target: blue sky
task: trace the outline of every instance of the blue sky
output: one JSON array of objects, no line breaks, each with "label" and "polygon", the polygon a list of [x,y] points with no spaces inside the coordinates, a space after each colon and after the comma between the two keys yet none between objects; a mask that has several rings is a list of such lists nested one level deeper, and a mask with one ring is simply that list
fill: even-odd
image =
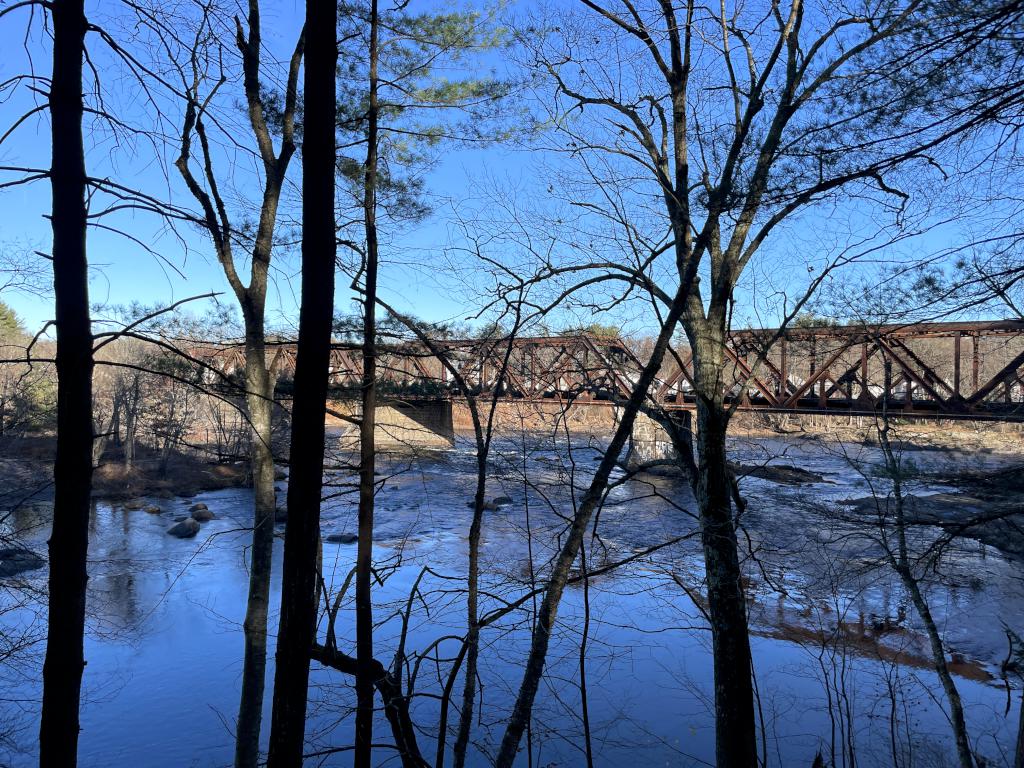
[{"label": "blue sky", "polygon": [[[97,228],[89,230],[90,290],[93,303],[163,305],[190,296],[219,291],[224,293],[221,300],[233,306],[234,299],[204,235],[193,228],[180,227],[173,234],[159,218],[149,213],[120,214],[104,220],[105,225],[127,231],[147,247],[113,232]],[[415,262],[441,264],[440,254],[450,239],[446,199],[460,195],[481,171],[504,173],[515,165],[508,149],[492,148],[482,152],[457,149],[444,155],[428,175],[426,184],[438,214],[393,238],[394,250],[405,249]],[[146,142],[117,146],[105,131],[86,131],[87,169],[91,175],[106,176],[191,206],[176,176],[167,174]],[[0,247],[11,257],[48,266],[32,251],[47,251],[51,237],[48,219],[49,187],[45,181],[0,190]],[[461,300],[438,286],[445,274],[394,264],[382,271],[382,286],[392,301],[426,319],[439,320],[462,317]],[[39,74],[48,74],[50,62],[37,14],[26,43],[27,12],[0,22],[0,82],[26,70],[31,57]],[[27,120],[0,147],[0,165],[46,167],[49,162],[49,123],[43,113]],[[267,309],[272,322],[287,326],[295,315],[299,289],[297,249],[275,253],[276,270]],[[265,47],[283,55],[293,46],[303,7],[301,0],[265,3],[263,23]],[[102,69],[103,62],[110,63],[96,36],[92,36],[93,54],[101,68],[107,100],[144,126],[146,107],[136,85],[113,70]],[[36,328],[52,317],[51,301],[19,292],[6,292],[2,299],[12,306],[30,328]],[[0,104],[1,133],[22,113],[39,102],[22,89]],[[336,304],[342,311],[352,311],[351,294],[340,279]],[[101,18],[118,5],[109,1],[92,5],[91,18]],[[289,170],[297,180],[301,161],[296,155]]]},{"label": "blue sky", "polygon": [[[510,145],[471,150],[456,147],[444,153],[425,178],[437,211],[426,221],[390,237],[381,279],[386,298],[404,310],[429,320],[465,319],[479,298],[473,295],[473,281],[444,255],[447,247],[460,241],[453,205],[469,199],[468,210],[488,211],[480,189],[490,186],[521,188],[543,207],[544,174],[551,172],[538,153]],[[138,243],[109,230],[90,229],[91,297],[94,303],[163,305],[190,296],[219,290],[228,306],[235,303],[204,235],[185,226],[172,233],[161,220],[149,213],[123,213],[102,221],[107,226],[128,231]],[[853,206],[844,211],[818,210],[776,234],[766,247],[766,257],[752,268],[744,281],[746,297],[760,296],[759,303],[740,299],[745,315],[735,320],[767,326],[777,322],[780,305],[772,300],[808,282],[807,265],[871,219],[872,213]],[[115,137],[103,129],[90,131],[86,137],[88,172],[143,188],[156,196],[191,205],[166,157],[143,140]],[[31,251],[49,249],[49,185],[37,182],[0,191],[0,249],[39,262]],[[27,13],[21,12],[0,21],[0,82],[26,70],[29,60],[44,75],[50,64],[38,14],[26,40]],[[93,56],[103,77],[104,96],[131,124],[148,127],[152,110],[136,82],[115,66],[97,38],[92,36]],[[49,162],[49,126],[44,113],[28,120],[0,146],[0,165],[46,167]],[[287,327],[294,322],[299,288],[297,248],[290,253],[280,249],[275,255],[276,273],[267,308],[271,325]],[[283,58],[289,53],[304,12],[302,0],[278,0],[264,3],[263,24],[266,48]],[[924,237],[884,251],[885,259],[908,258],[949,245],[957,236],[955,227],[945,227]],[[3,297],[33,329],[53,316],[49,300],[8,291]],[[0,104],[0,133],[38,100],[21,88]],[[90,5],[90,17],[102,23],[124,13],[114,0],[100,0]],[[240,193],[252,200],[253,186],[243,163],[235,163],[232,180]],[[336,306],[352,312],[351,294],[340,279]],[[492,56],[485,66],[501,68],[501,60]],[[861,267],[859,275],[871,274],[876,265]],[[292,164],[293,179],[298,178],[299,157]],[[643,319],[629,329],[643,331]],[[294,206],[284,214],[298,215]],[[592,317],[572,318],[586,323]]]}]

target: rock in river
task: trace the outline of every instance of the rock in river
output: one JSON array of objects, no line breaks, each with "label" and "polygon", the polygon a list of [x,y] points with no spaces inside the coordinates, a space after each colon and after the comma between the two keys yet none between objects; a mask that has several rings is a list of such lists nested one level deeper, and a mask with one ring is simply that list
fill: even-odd
[{"label": "rock in river", "polygon": [[325,541],[330,543],[349,544],[356,543],[358,540],[358,536],[351,533],[332,533],[325,537]]},{"label": "rock in river", "polygon": [[144,512],[151,514],[161,514],[161,508],[156,505],[149,505],[144,508]]},{"label": "rock in river", "polygon": [[205,510],[209,509],[205,503],[200,502],[190,506],[189,511],[191,513],[195,513],[199,511]]},{"label": "rock in river", "polygon": [[202,508],[193,510],[191,514],[192,518],[201,523],[214,519],[215,516],[213,512],[208,509],[204,504]]},{"label": "rock in river", "polygon": [[166,533],[179,538],[190,538],[195,536],[200,530],[200,525],[194,518],[186,518],[184,521],[177,523],[169,528]]},{"label": "rock in river", "polygon": [[508,496],[498,496],[493,499],[491,503],[496,506],[512,505],[513,499]]},{"label": "rock in river", "polygon": [[730,463],[730,469],[739,477],[753,477],[787,485],[796,485],[827,482],[821,475],[792,465],[782,464],[747,465]]},{"label": "rock in river", "polygon": [[23,572],[40,568],[45,564],[44,559],[33,551],[19,547],[0,548],[0,578],[15,576]]}]

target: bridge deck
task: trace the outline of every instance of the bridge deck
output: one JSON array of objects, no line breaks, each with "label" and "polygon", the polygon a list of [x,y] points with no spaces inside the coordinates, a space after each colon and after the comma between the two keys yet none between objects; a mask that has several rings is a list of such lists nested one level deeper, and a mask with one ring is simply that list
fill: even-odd
[{"label": "bridge deck", "polygon": [[[739,330],[730,334],[723,390],[726,400],[744,410],[817,414],[876,414],[884,405],[890,412],[913,417],[1024,421],[1024,321],[1009,320],[877,326],[829,326],[810,328]],[[581,335],[551,337],[445,340],[425,344],[380,345],[379,365],[383,393],[401,399],[459,398],[471,394],[494,394],[514,400],[563,401],[581,405],[615,404],[627,398],[643,366],[640,350],[622,339]],[[693,361],[689,348],[675,349],[662,369],[649,397],[662,408],[694,408]],[[335,344],[329,373],[332,387],[338,392],[357,391],[361,380],[361,346],[354,344]],[[245,364],[240,346],[208,347],[200,356],[223,374],[236,376]],[[268,346],[273,368],[285,390],[294,368],[294,344]]]}]

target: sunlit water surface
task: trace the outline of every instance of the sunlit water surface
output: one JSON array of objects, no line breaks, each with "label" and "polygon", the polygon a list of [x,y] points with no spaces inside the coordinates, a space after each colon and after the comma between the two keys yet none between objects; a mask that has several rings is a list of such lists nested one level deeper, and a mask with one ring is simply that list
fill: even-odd
[{"label": "sunlit water surface", "polygon": [[[817,749],[838,765],[893,765],[939,766],[953,763],[940,686],[926,663],[892,664],[892,649],[925,658],[917,620],[892,574],[872,566],[878,551],[855,525],[826,512],[837,500],[867,496],[871,479],[850,467],[878,464],[874,450],[857,446],[834,452],[809,443],[764,440],[734,445],[736,458],[749,464],[771,459],[822,474],[827,482],[793,487],[755,479],[744,480],[747,568],[763,749],[771,766],[810,766]],[[251,491],[226,489],[189,499],[159,500],[160,516],[97,503],[91,529],[89,615],[80,766],[229,766],[240,682]],[[699,594],[702,563],[689,490],[677,479],[657,477],[617,488],[601,512],[597,537],[586,541],[590,569],[600,568],[682,535],[690,538],[593,580],[587,595],[579,583],[567,589],[528,739],[534,766],[585,766],[579,679],[585,596],[590,609],[585,666],[592,747],[596,765],[708,765],[713,759],[711,640],[700,612],[687,594]],[[460,589],[476,463],[469,443],[461,439],[454,450],[386,464],[377,503],[375,557],[386,583],[377,589],[377,657],[390,665],[400,624],[394,615],[427,565],[412,606],[406,648],[413,655],[440,637],[464,632],[464,600]],[[929,598],[948,643],[975,672],[957,678],[976,749],[996,765],[1006,764],[1016,732],[1018,694],[1009,695],[997,675],[1006,651],[1005,626],[1024,629],[1024,601],[1018,566],[991,549],[968,541],[947,553]],[[584,442],[558,451],[534,438],[497,444],[488,496],[508,495],[514,503],[485,513],[483,554],[484,613],[530,590],[530,550],[540,579],[555,545],[572,502],[570,479],[582,487],[595,465],[596,451]],[[497,748],[525,658],[533,601],[482,632],[481,673],[483,703],[470,751],[471,765],[487,765]],[[348,765],[351,752],[330,750],[351,744],[351,680],[313,665],[309,742],[313,765]],[[7,674],[3,725],[11,731],[0,758],[12,767],[34,763],[40,645],[33,660]],[[413,710],[424,754],[434,754],[439,694],[447,667],[423,661],[418,670]],[[193,540],[177,540],[164,530],[195,501],[205,502],[217,515]],[[324,510],[323,533],[355,531],[355,496],[340,487]],[[324,543],[324,565],[332,590],[341,585],[353,563],[355,546]],[[861,629],[864,643],[824,645],[819,638],[842,622]],[[964,456],[915,451],[915,464],[938,471],[967,462]],[[3,615],[9,631],[41,619],[39,606]],[[347,599],[337,621],[341,644],[351,650],[352,619]],[[971,456],[970,467],[999,467],[1007,458]],[[430,653],[451,659],[457,643],[449,638]],[[277,541],[274,555],[275,604],[283,544]],[[876,638],[869,625],[884,618],[895,626]],[[42,551],[47,531],[38,527],[30,543]],[[27,575],[30,584],[45,585],[45,570]],[[393,752],[378,751],[381,763],[395,764]],[[390,735],[382,718],[376,729],[382,741]],[[269,713],[273,669],[270,663],[266,707]]]}]

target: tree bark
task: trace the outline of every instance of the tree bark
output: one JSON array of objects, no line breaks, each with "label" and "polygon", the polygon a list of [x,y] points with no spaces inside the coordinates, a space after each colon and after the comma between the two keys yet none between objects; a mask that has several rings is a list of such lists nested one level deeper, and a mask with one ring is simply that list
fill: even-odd
[{"label": "tree bark", "polygon": [[458,731],[453,749],[453,765],[457,768],[464,768],[472,725],[476,693],[476,681],[478,666],[480,630],[479,623],[479,555],[483,510],[485,498],[489,440],[485,443],[479,425],[479,419],[474,409],[474,419],[477,435],[477,481],[474,499],[474,511],[469,533],[468,542],[467,607],[466,666]]},{"label": "tree bark", "polygon": [[268,765],[272,768],[300,768],[302,762],[310,661],[315,639],[320,508],[323,477],[326,403],[333,313],[335,254],[335,88],[337,3],[306,0],[306,56],[304,78],[305,104],[302,197],[302,285],[292,422],[286,527],[276,668]]},{"label": "tree bark", "polygon": [[724,406],[722,378],[725,343],[725,313],[712,311],[706,320],[697,319],[691,311],[684,320],[692,346],[697,397],[696,473],[694,492],[698,504],[707,586],[708,613],[711,625],[715,689],[716,765],[720,768],[749,768],[757,765],[756,724],[752,678],[752,665],[746,609],[732,501],[732,479],[729,473],[726,445],[728,414]]},{"label": "tree bark", "polygon": [[720,404],[698,401],[697,422],[698,469],[696,490],[706,571],[708,610],[712,628],[715,689],[716,765],[720,768],[749,768],[757,765],[756,724],[752,680],[752,666],[744,590],[742,584],[735,525],[732,514],[731,489],[725,446],[727,418]]},{"label": "tree bark", "polygon": [[259,318],[251,318],[251,312],[246,314],[246,402],[250,425],[250,464],[254,493],[253,537],[250,555],[249,584],[246,613],[244,621],[244,647],[242,685],[236,730],[235,765],[239,768],[254,768],[258,765],[266,673],[267,636],[270,584],[276,503],[274,484],[274,461],[271,443],[272,431],[273,386],[266,367],[262,311]]},{"label": "tree bark", "polygon": [[86,22],[83,0],[62,0],[51,6],[53,29],[53,70],[49,96],[52,138],[52,163],[51,167],[53,259],[57,345],[56,366],[58,379],[57,444],[54,472],[55,493],[53,526],[49,543],[49,608],[40,729],[40,764],[43,768],[76,766],[81,686],[84,664],[84,630],[87,572],[88,531],[92,469],[92,387],[93,355],[89,308],[86,242],[86,177],[82,130],[83,107],[82,76]]},{"label": "tree bark", "polygon": [[356,655],[358,666],[356,682],[357,706],[356,712],[354,765],[358,768],[369,768],[371,763],[374,693],[372,596],[371,591],[375,477],[376,339],[376,306],[378,255],[376,216],[376,197],[378,150],[378,0],[370,0],[369,93],[367,116],[367,153],[364,182],[364,217],[366,244],[364,282],[362,410],[360,425],[360,447],[357,561],[356,566]]}]

